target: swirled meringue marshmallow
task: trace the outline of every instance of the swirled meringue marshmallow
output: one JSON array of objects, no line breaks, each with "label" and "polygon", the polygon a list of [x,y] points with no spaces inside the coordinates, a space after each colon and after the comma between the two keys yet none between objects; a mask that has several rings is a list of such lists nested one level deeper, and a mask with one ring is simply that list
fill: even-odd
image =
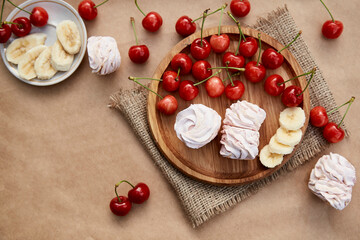
[{"label": "swirled meringue marshmallow", "polygon": [[350,203],[352,195],[352,189],[356,181],[356,177],[355,170],[354,166],[345,158],[338,154],[330,153],[330,155],[324,155],[319,159],[311,173],[308,185],[309,189],[317,196],[323,200],[328,202],[330,205],[336,209],[341,210],[343,209]]},{"label": "swirled meringue marshmallow", "polygon": [[105,36],[93,36],[88,39],[87,48],[89,60],[90,67],[92,68],[92,72],[97,74],[104,75],[109,74],[116,71],[120,66],[121,62],[121,58],[120,53],[118,49],[116,40],[114,38]]},{"label": "swirled meringue marshmallow", "polygon": [[219,114],[214,110],[204,105],[200,104],[192,104],[187,108],[178,113],[176,117],[176,121],[174,126],[177,136],[186,146],[190,148],[197,149],[202,147],[214,139],[217,135],[221,125],[221,118]]}]

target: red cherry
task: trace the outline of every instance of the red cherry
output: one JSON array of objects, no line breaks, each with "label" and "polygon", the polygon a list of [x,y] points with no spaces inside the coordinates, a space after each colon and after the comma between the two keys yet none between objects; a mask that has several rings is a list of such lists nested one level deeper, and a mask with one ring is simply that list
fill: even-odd
[{"label": "red cherry", "polygon": [[244,71],[245,77],[246,79],[254,83],[256,83],[262,81],[265,77],[266,73],[266,69],[265,68],[261,63],[257,63],[256,61],[250,61],[252,62],[248,62],[245,67],[245,73]]},{"label": "red cherry", "polygon": [[150,195],[150,191],[148,186],[144,183],[139,183],[133,187],[128,193],[128,197],[131,202],[136,204],[140,204],[144,202],[148,199]]},{"label": "red cherry", "polygon": [[323,135],[326,140],[331,143],[336,143],[341,141],[344,139],[345,133],[343,129],[333,122],[329,122],[325,127],[323,130]]},{"label": "red cherry", "polygon": [[284,80],[281,76],[277,74],[272,74],[274,75],[270,75],[265,81],[264,86],[265,91],[270,95],[275,96],[279,96],[284,90],[285,89]]},{"label": "red cherry", "polygon": [[158,101],[156,106],[158,110],[162,113],[166,115],[171,115],[175,113],[178,107],[178,103],[175,97],[171,95],[166,95],[164,98],[159,101]]},{"label": "red cherry", "polygon": [[14,21],[12,22],[17,24],[12,24],[11,27],[12,31],[16,36],[21,37],[28,35],[30,33],[32,26],[31,28],[31,23],[29,19],[24,17],[20,17],[13,20]]},{"label": "red cherry", "polygon": [[337,20],[333,21],[331,20],[329,20],[325,22],[322,27],[322,32],[323,36],[329,39],[335,39],[339,37],[343,31],[343,27],[344,29],[342,22]]},{"label": "red cherry", "polygon": [[195,22],[192,22],[192,19],[187,16],[183,16],[179,18],[176,23],[175,28],[178,34],[179,34],[184,37],[188,36],[192,34],[196,31],[196,26]]},{"label": "red cherry", "polygon": [[128,54],[132,62],[139,64],[146,62],[149,57],[149,50],[146,45],[135,45],[130,47]]},{"label": "red cherry", "polygon": [[208,69],[212,67],[211,66],[210,63],[204,60],[200,60],[200,61],[195,62],[192,68],[192,75],[193,75],[195,79],[200,80],[200,81],[205,79],[211,76],[212,74],[212,69]]},{"label": "red cherry", "polygon": [[[222,59],[222,63],[225,67],[227,62],[228,62],[228,67],[243,68],[245,64],[245,60],[243,56],[239,55],[235,55],[234,53],[230,52],[226,52],[223,57]],[[238,70],[233,69],[229,69],[230,72],[238,72]]]},{"label": "red cherry", "polygon": [[226,34],[222,34],[220,35],[212,35],[210,39],[210,43],[211,47],[215,53],[221,53],[225,52],[228,48],[230,44],[230,40],[228,35]]},{"label": "red cherry", "polygon": [[244,17],[249,13],[251,8],[250,3],[248,0],[232,0],[230,6],[231,11],[235,16],[240,17]]},{"label": "red cherry", "polygon": [[175,91],[179,88],[180,82],[180,76],[175,72],[170,70],[165,72],[164,73],[162,79],[162,86],[166,91],[171,92]]},{"label": "red cherry", "polygon": [[243,39],[240,43],[239,49],[240,55],[244,56],[245,57],[251,57],[255,55],[257,51],[258,47],[258,45],[256,39],[252,37],[247,37],[245,42]]},{"label": "red cherry", "polygon": [[[207,58],[210,54],[211,50],[211,46],[207,40],[199,38],[196,38],[191,45],[190,50],[192,56],[197,60],[202,60]],[[201,44],[202,41],[202,46]]]},{"label": "red cherry", "polygon": [[6,24],[2,24],[2,26],[0,28],[0,43],[6,43],[9,39],[11,36],[12,31],[11,30],[10,26]]},{"label": "red cherry", "polygon": [[187,80],[180,82],[179,91],[179,96],[183,99],[187,101],[193,100],[198,94],[199,92],[199,90],[197,86],[194,86],[194,83],[191,81]]},{"label": "red cherry", "polygon": [[233,81],[234,86],[230,83],[226,86],[225,90],[225,94],[228,99],[233,100],[239,100],[242,96],[244,94],[245,88],[244,84],[240,81],[238,80],[234,80],[236,81]]},{"label": "red cherry", "polygon": [[278,52],[271,48],[269,48],[265,50],[262,55],[262,62],[265,67],[269,69],[275,69],[279,68],[282,64],[284,60],[284,59],[281,53]]},{"label": "red cherry", "polygon": [[78,7],[78,11],[81,17],[86,20],[92,20],[96,18],[97,14],[97,8],[94,6],[96,6],[94,2],[90,0],[85,0],[81,1]]},{"label": "red cherry", "polygon": [[323,127],[329,122],[327,113],[325,108],[321,106],[315,106],[310,112],[310,121],[313,126],[318,127]]},{"label": "red cherry", "polygon": [[219,77],[215,76],[207,80],[205,84],[205,88],[209,96],[214,98],[218,97],[222,95],[225,89],[225,87],[222,80]]},{"label": "red cherry", "polygon": [[[131,209],[132,205],[132,204],[128,199],[127,197],[123,196],[119,196],[119,199],[116,197],[113,198],[110,203],[110,208],[113,213],[118,216],[124,216],[128,214]],[[120,201],[118,200],[120,199]]]},{"label": "red cherry", "polygon": [[290,107],[295,107],[299,105],[303,102],[303,97],[302,90],[300,87],[292,85],[292,86],[287,87],[283,92],[282,97],[281,95],[281,100],[285,106]]},{"label": "red cherry", "polygon": [[178,53],[172,58],[171,63],[171,67],[174,71],[178,71],[179,67],[180,69],[180,73],[183,74],[189,74],[192,68],[192,61],[191,59],[187,54],[183,53]]},{"label": "red cherry", "polygon": [[130,20],[132,24],[133,29],[136,42],[136,45],[130,47],[128,54],[132,62],[139,64],[146,62],[150,55],[148,47],[145,45],[140,45],[138,44],[138,40],[136,34],[135,25],[135,21],[133,17],[131,17]]},{"label": "red cherry", "polygon": [[151,32],[156,32],[162,25],[163,21],[161,15],[156,12],[151,12],[147,14],[142,21],[142,24],[145,29]]},{"label": "red cherry", "polygon": [[40,7],[34,7],[32,11],[30,17],[30,21],[34,26],[38,27],[42,27],[46,25],[49,17],[47,12],[44,8]]}]

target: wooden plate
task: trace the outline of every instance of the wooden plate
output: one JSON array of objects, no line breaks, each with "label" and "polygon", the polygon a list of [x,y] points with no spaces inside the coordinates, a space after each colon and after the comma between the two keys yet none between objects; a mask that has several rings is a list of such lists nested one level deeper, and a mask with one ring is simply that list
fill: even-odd
[{"label": "wooden plate", "polygon": [[[192,149],[185,146],[185,144],[178,139],[174,130],[174,125],[177,113],[182,110],[195,103],[200,103],[212,108],[224,119],[226,109],[235,101],[228,100],[224,94],[218,98],[210,98],[206,92],[203,84],[199,86],[199,94],[193,101],[185,101],[180,98],[178,92],[170,93],[175,96],[178,101],[179,105],[177,112],[173,115],[167,116],[160,113],[156,110],[156,104],[159,99],[155,94],[149,92],[148,105],[148,120],[153,137],[164,156],[177,168],[190,177],[209,183],[219,185],[235,185],[249,183],[268,176],[277,170],[289,160],[297,148],[289,155],[285,155],[282,164],[272,169],[268,169],[261,164],[258,157],[253,160],[235,160],[221,157],[219,153],[221,133],[210,143],[199,149]],[[282,103],[280,97],[274,97],[267,94],[264,90],[263,82],[254,84],[246,80],[243,74],[235,78],[242,80],[245,86],[245,92],[241,100],[246,100],[259,106],[265,110],[267,114],[266,118],[260,129],[260,139],[259,150],[266,145],[279,127],[279,114],[285,107]],[[191,58],[189,45],[195,39],[200,37],[200,32],[197,32],[178,43],[165,57],[161,62],[154,73],[153,78],[161,78],[164,71],[170,69],[169,64],[174,55],[180,52],[187,53]],[[267,70],[266,76],[273,74],[279,74],[286,80],[303,73],[302,69],[294,57],[287,49],[282,52],[284,59],[284,63],[279,69],[273,70]],[[228,34],[231,40],[228,51],[235,52],[239,37],[239,32],[237,26],[223,26],[220,32]],[[284,47],[278,41],[261,32],[262,46],[262,51],[270,47],[272,47],[278,50]],[[304,134],[308,124],[310,107],[309,94],[306,90],[304,96],[304,103],[300,106],[304,109],[306,116],[306,122],[302,129]],[[216,54],[212,52],[206,60],[210,63],[212,67],[222,65],[222,58],[223,54]],[[170,94],[164,90],[159,82],[153,81],[149,87],[163,96]],[[291,85],[296,85],[304,89],[306,82],[306,78],[302,77],[286,84],[286,86]],[[242,28],[243,33],[247,36],[251,36],[257,39],[258,31],[250,28]],[[217,34],[218,27],[208,29],[204,30],[203,35],[208,39],[212,34]],[[181,76],[181,80],[195,80],[191,75]],[[223,79],[226,78],[226,71],[222,71],[219,76]],[[251,60],[256,60],[259,53],[257,53]]]}]

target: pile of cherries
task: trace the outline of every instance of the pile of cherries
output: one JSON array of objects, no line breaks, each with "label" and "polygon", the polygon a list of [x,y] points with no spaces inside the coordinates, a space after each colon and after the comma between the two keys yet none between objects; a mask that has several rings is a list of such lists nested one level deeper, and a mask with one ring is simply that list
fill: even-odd
[{"label": "pile of cherries", "polygon": [[3,0],[1,12],[0,23],[0,43],[5,43],[10,39],[12,32],[18,37],[23,37],[29,34],[31,30],[33,25],[36,27],[42,27],[46,25],[49,17],[47,12],[44,8],[40,7],[34,7],[31,12],[27,11],[24,9],[20,8],[9,0],[6,0],[15,7],[29,14],[30,16],[29,18],[25,17],[19,17],[15,19],[11,22],[2,22],[5,0]]},{"label": "pile of cherries", "polygon": [[[116,184],[115,185],[115,191],[116,197],[113,198],[110,202],[110,208],[113,213],[118,216],[124,216],[128,214],[132,207],[133,203],[137,204],[141,204],[147,200],[149,199],[150,193],[149,187],[144,183],[139,183],[135,186],[128,181],[127,180],[123,180]],[[128,184],[132,187],[132,189],[128,191],[128,197],[124,196],[119,196],[117,192],[117,189],[121,183],[123,183],[124,182]]]}]

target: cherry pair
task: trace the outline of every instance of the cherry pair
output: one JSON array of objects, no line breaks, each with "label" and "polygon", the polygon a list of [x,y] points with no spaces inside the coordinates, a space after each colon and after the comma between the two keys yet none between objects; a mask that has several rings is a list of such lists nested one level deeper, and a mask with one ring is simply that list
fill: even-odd
[{"label": "cherry pair", "polygon": [[[345,103],[340,106],[335,108],[328,112],[326,112],[326,109],[322,106],[317,106],[313,108],[310,112],[310,122],[313,126],[318,127],[324,127],[323,131],[323,135],[326,140],[331,143],[336,143],[344,139],[345,134],[344,130],[340,127],[351,105],[354,101],[356,97],[351,97],[351,99]],[[348,105],[347,109],[340,123],[338,124],[337,124],[333,122],[329,122],[328,115],[336,111],[345,105]]]},{"label": "cherry pair", "polygon": [[[113,213],[118,216],[124,216],[128,214],[132,207],[132,203],[139,204],[141,204],[147,200],[149,199],[150,193],[149,187],[144,183],[139,183],[135,186],[133,185],[129,182],[125,180],[123,180],[116,184],[115,185],[115,191],[116,197],[113,198],[110,203],[110,208]],[[117,192],[117,187],[124,182],[128,184],[132,187],[132,189],[128,191],[128,197],[124,196],[119,196]]]}]

